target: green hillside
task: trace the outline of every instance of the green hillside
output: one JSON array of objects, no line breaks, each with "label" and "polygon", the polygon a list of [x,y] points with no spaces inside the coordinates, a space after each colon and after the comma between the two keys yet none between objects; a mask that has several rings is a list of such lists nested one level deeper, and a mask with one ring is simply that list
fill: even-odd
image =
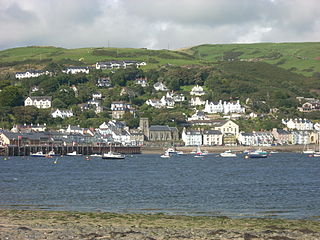
[{"label": "green hillside", "polygon": [[267,43],[245,44],[221,44],[211,45],[207,44],[193,47],[184,51],[192,55],[199,60],[212,61],[246,61],[255,62],[260,61],[272,64],[285,69],[308,76],[312,76],[316,72],[320,72],[320,42],[308,42],[304,43]]}]

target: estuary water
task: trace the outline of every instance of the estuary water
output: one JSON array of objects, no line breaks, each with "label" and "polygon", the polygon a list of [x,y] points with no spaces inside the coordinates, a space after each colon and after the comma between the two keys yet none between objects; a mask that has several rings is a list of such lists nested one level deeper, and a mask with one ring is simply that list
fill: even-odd
[{"label": "estuary water", "polygon": [[160,158],[160,155],[149,155],[145,154],[128,156],[123,160],[107,160],[91,157],[89,161],[84,157],[58,157],[51,158],[11,157],[6,161],[4,157],[0,157],[0,208],[13,209],[33,209],[130,213],[157,213],[212,216],[245,217],[268,217],[300,219],[320,219],[320,158],[311,158],[298,153],[276,153],[264,159],[245,159],[241,156],[234,158],[224,158],[218,157],[214,154],[201,158],[195,158],[191,155],[179,155],[166,159]]}]

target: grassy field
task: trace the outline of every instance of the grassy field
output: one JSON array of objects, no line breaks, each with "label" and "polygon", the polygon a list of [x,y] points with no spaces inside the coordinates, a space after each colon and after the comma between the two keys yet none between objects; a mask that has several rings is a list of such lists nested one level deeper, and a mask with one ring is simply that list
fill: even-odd
[{"label": "grassy field", "polygon": [[228,57],[236,56],[238,60],[247,61],[263,61],[268,63],[275,64],[281,68],[290,69],[298,73],[300,73],[306,76],[311,76],[315,72],[320,72],[320,42],[308,42],[304,43],[268,43],[246,44],[228,44],[206,45],[202,45],[190,48],[191,49],[184,50],[199,60],[212,61],[228,60]]}]

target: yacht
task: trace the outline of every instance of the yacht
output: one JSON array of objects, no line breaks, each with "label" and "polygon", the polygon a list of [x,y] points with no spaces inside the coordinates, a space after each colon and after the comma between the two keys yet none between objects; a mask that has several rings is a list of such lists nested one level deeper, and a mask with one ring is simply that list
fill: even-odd
[{"label": "yacht", "polygon": [[237,157],[237,155],[230,150],[228,150],[220,154],[221,157]]}]

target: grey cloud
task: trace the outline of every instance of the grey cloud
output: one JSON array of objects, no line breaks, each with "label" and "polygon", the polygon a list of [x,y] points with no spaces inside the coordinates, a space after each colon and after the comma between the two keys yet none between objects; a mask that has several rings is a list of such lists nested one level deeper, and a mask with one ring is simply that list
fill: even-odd
[{"label": "grey cloud", "polygon": [[107,46],[108,42],[113,47],[146,47],[158,49],[170,47],[172,49],[206,43],[258,42],[263,41],[279,42],[284,41],[319,41],[319,34],[320,18],[317,12],[318,0],[312,0],[181,0],[177,1],[167,0],[81,0],[26,0],[22,2],[17,0],[1,0],[0,5],[0,48],[13,47],[21,45],[53,45],[67,47]]}]

